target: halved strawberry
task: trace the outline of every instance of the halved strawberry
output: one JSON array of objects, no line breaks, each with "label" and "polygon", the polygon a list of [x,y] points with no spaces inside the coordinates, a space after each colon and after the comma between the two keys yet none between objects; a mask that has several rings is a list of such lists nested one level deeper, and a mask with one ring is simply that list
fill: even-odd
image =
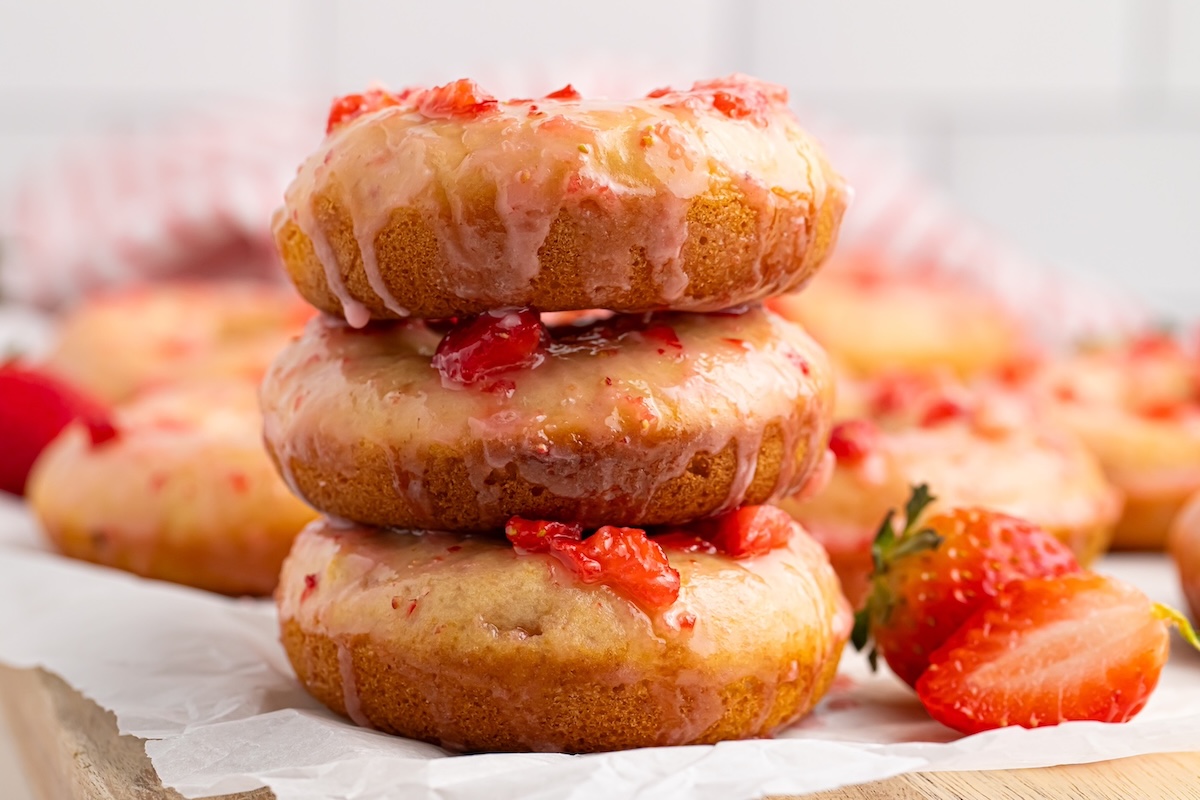
[{"label": "halved strawberry", "polygon": [[1002,593],[979,608],[932,656],[915,689],[931,717],[965,734],[1013,725],[1029,728],[1057,724],[1067,720],[1128,721],[1143,708],[1157,683],[1168,654],[1170,624],[1178,624],[1193,643],[1196,636],[1178,613],[1152,603],[1141,591],[1115,579],[1089,572],[1050,578],[1034,578],[1011,583]]},{"label": "halved strawberry", "polygon": [[860,651],[873,639],[872,664],[880,653],[894,672],[909,685],[914,685],[928,666],[929,658],[979,607],[1015,580],[1071,574],[1081,570],[1071,549],[1032,523],[985,509],[956,509],[931,517],[921,526],[919,517],[933,499],[925,485],[915,487],[905,510],[905,528],[897,535],[889,512],[871,549],[874,566],[871,591],[864,609],[859,612],[852,640]]},{"label": "halved strawberry", "polygon": [[101,404],[47,373],[10,362],[0,365],[0,490],[19,495],[23,495],[28,475],[40,453],[72,420],[79,419],[87,428],[92,445],[97,446],[115,437],[117,433],[108,410]]}]

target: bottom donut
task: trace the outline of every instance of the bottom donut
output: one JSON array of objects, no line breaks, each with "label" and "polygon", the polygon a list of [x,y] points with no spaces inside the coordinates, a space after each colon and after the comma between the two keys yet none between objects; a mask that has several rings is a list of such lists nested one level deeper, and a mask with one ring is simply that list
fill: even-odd
[{"label": "bottom donut", "polygon": [[[718,551],[725,539],[675,532],[648,540],[633,529],[603,528],[568,552],[529,552],[500,536],[382,530],[315,521],[299,536],[283,568],[277,594],[284,645],[301,683],[320,701],[361,725],[463,751],[554,751],[579,753],[650,746],[683,745],[766,735],[808,713],[831,685],[853,619],[823,550],[798,526],[769,509],[739,509],[741,523],[767,520],[773,527],[740,540],[772,544],[733,557]],[[677,576],[677,594],[643,590],[634,580],[655,558]],[[537,538],[569,527],[552,523],[522,523],[540,527]]]}]

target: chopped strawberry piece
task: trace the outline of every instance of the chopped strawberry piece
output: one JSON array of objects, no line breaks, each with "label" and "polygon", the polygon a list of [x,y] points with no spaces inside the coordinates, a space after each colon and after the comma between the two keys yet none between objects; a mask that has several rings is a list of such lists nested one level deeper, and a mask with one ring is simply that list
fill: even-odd
[{"label": "chopped strawberry piece", "polygon": [[455,325],[441,340],[431,363],[440,373],[444,383],[466,385],[475,384],[514,370],[536,367],[544,361],[548,334],[537,313],[530,309],[490,311],[464,320]]},{"label": "chopped strawberry piece", "polygon": [[880,441],[880,432],[872,421],[865,419],[852,419],[836,424],[832,430],[829,447],[839,462],[851,464],[859,462],[878,448]]},{"label": "chopped strawberry piece", "polygon": [[855,639],[856,646],[865,646],[868,631],[874,640],[874,647],[901,679],[913,686],[929,664],[930,654],[943,644],[979,607],[1014,581],[1038,577],[1054,577],[1078,573],[1081,569],[1072,551],[1055,537],[1030,522],[983,509],[957,509],[920,521],[921,513],[932,500],[924,486],[916,488],[905,512],[906,526],[898,536],[893,529],[890,514],[881,527],[872,554],[875,565],[872,587]]},{"label": "chopped strawberry piece", "polygon": [[929,405],[921,416],[920,423],[922,427],[933,427],[945,422],[963,418],[968,410],[961,404],[949,398],[939,398]]},{"label": "chopped strawberry piece", "polygon": [[788,513],[774,506],[744,506],[713,518],[701,530],[719,551],[735,559],[748,558],[764,555],[773,549],[786,546],[797,524]]},{"label": "chopped strawberry piece", "polygon": [[414,94],[414,90],[407,89],[397,94],[383,89],[373,89],[361,94],[351,94],[335,99],[331,106],[327,124],[327,134],[344,124],[360,116],[388,107],[401,105]]},{"label": "chopped strawberry piece", "polygon": [[603,583],[637,603],[652,608],[659,608],[671,605],[678,598],[680,583],[679,572],[671,567],[661,547],[647,536],[643,529],[604,526],[580,543],[562,546],[554,552],[563,562],[572,568],[584,583]]},{"label": "chopped strawberry piece", "polygon": [[715,109],[726,116],[735,119],[741,119],[751,116],[754,112],[750,105],[745,97],[725,91],[717,91],[713,93],[712,102]]},{"label": "chopped strawberry piece", "polygon": [[0,443],[0,490],[19,495],[23,494],[27,478],[38,456],[71,421],[78,420],[86,427],[92,446],[100,446],[118,435],[108,410],[101,404],[47,373],[19,366],[11,362],[0,366]]},{"label": "chopped strawberry piece", "polygon": [[505,535],[518,551],[540,553],[549,552],[556,544],[565,541],[578,541],[582,538],[583,526],[550,521],[530,520],[519,517],[512,517],[505,526]]},{"label": "chopped strawberry piece", "polygon": [[644,530],[611,526],[602,527],[586,539],[581,540],[582,528],[577,525],[545,521],[536,521],[513,517],[506,526],[505,534],[519,553],[549,553],[573,572],[582,583],[606,585],[638,604],[650,608],[670,606],[678,597],[680,582],[678,571],[670,567],[662,547],[647,536]]},{"label": "chopped strawberry piece", "polygon": [[1034,578],[1010,584],[1001,594],[983,605],[931,656],[929,666],[916,685],[918,696],[933,718],[962,733],[973,733],[1011,725],[1033,728],[1074,720],[1125,722],[1142,710],[1157,683],[1169,650],[1169,625],[1149,599],[1138,589],[1103,575],[1083,573],[1053,578]]},{"label": "chopped strawberry piece", "polygon": [[567,100],[581,100],[581,95],[570,83],[562,88],[546,95],[546,99]]},{"label": "chopped strawberry piece", "polygon": [[499,107],[497,99],[483,91],[475,82],[468,79],[461,79],[451,83],[424,91],[418,99],[417,110],[423,115],[431,119],[444,119],[475,116]]}]

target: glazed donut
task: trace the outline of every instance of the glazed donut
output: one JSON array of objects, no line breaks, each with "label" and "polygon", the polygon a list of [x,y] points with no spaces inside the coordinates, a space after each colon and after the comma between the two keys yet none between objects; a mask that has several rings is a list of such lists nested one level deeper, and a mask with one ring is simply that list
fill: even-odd
[{"label": "glazed donut", "polygon": [[629,103],[583,100],[570,87],[538,100],[496,101],[468,79],[430,90],[376,91],[337,100],[325,142],[300,168],[273,223],[278,248],[297,288],[315,307],[361,326],[371,319],[456,317],[502,308],[528,306],[547,311],[605,308],[627,313],[652,310],[709,311],[739,305],[803,286],[832,249],[849,192],[786,106],[786,89],[735,75],[683,91],[661,90]]},{"label": "glazed donut", "polygon": [[835,427],[830,446],[838,460],[827,489],[807,500],[781,502],[829,552],[849,600],[856,605],[865,598],[871,566],[870,546],[887,511],[902,508],[913,484],[927,483],[936,499],[935,508],[983,507],[1032,521],[1066,543],[1086,566],[1106,550],[1120,509],[1120,495],[1105,479],[1093,455],[1069,432],[1050,426],[1013,398],[959,392],[933,400],[931,395],[913,395],[914,402],[929,404],[896,409],[875,421],[868,419],[844,421]]},{"label": "glazed donut", "polygon": [[1177,568],[1181,588],[1185,596],[1193,619],[1200,619],[1200,491],[1187,501],[1172,523],[1167,542],[1167,549]]},{"label": "glazed donut", "polygon": [[313,312],[290,288],[234,280],[156,284],[90,298],[65,318],[54,349],[44,367],[105,402],[120,402],[144,388],[181,381],[233,378],[259,380],[267,365],[286,341],[297,333]]},{"label": "glazed donut", "polygon": [[1044,364],[1032,377],[1034,389],[1055,421],[1073,430],[1096,455],[1109,478],[1125,495],[1125,507],[1113,536],[1114,549],[1162,550],[1173,518],[1188,498],[1200,488],[1200,360],[1169,336],[1151,334],[1123,343],[1094,346],[1080,351],[1069,358]]},{"label": "glazed donut", "polygon": [[1019,356],[1028,346],[1016,320],[990,295],[954,275],[936,271],[890,269],[876,258],[861,255],[844,258],[839,255],[822,273],[822,279],[801,293],[769,299],[770,308],[801,325],[854,375],[870,377],[893,371],[948,370],[964,378],[995,369]]},{"label": "glazed donut", "polygon": [[114,409],[116,436],[94,445],[83,422],[72,422],[39,456],[30,475],[27,494],[31,509],[52,542],[65,555],[156,578],[232,595],[267,595],[274,589],[281,564],[297,532],[316,515],[293,496],[278,477],[261,446],[260,422],[254,384],[242,381],[162,387]]},{"label": "glazed donut", "polygon": [[800,329],[759,307],[734,315],[661,314],[645,318],[624,317],[550,329],[538,366],[512,371],[483,386],[451,384],[430,365],[442,335],[423,322],[380,323],[359,332],[328,316],[311,321],[302,338],[282,352],[264,379],[262,394],[266,446],[288,483],[306,501],[327,514],[372,525],[439,530],[482,531],[497,529],[512,515],[595,524],[646,525],[677,523],[798,491],[824,454],[833,399],[830,372],[822,352]]},{"label": "glazed donut", "polygon": [[665,549],[671,572],[676,572],[677,599],[651,607],[604,583],[584,583],[551,554],[520,552],[499,537],[345,527],[317,521],[300,535],[283,568],[277,598],[285,648],[301,683],[322,703],[362,725],[460,750],[585,752],[662,745],[682,745],[765,735],[807,713],[830,687],[852,619],[823,551],[795,524],[785,544],[753,558],[737,559],[715,553]]}]

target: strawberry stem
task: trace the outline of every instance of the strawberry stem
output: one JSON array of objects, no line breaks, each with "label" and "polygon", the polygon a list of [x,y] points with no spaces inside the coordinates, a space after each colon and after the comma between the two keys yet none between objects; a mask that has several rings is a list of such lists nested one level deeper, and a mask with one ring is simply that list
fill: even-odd
[{"label": "strawberry stem", "polygon": [[1155,615],[1177,629],[1182,637],[1195,649],[1200,650],[1200,639],[1187,617],[1177,610],[1161,603],[1154,603],[1153,607]]}]

